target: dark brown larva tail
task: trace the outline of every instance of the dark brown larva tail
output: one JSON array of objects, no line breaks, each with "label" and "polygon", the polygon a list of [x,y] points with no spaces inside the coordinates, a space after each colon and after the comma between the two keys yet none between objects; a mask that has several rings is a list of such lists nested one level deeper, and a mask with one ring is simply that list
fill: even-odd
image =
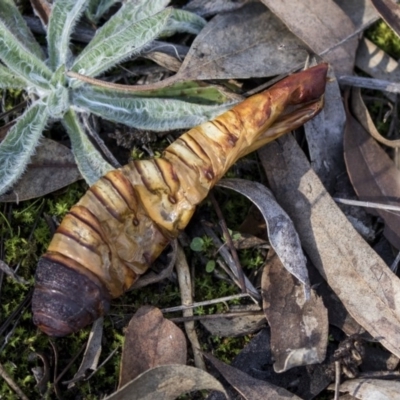
[{"label": "dark brown larva tail", "polygon": [[63,336],[76,331],[92,322],[108,310],[111,299],[119,296],[131,286],[150,266],[168,244],[187,225],[198,203],[202,201],[214,185],[239,158],[305,123],[322,109],[326,78],[327,64],[322,64],[307,70],[290,76],[264,92],[251,97],[215,119],[194,128],[183,135],[168,147],[160,158],[136,161],[108,173],[95,183],[65,217],[54,236],[46,254],[41,258],[37,270],[33,304],[34,321],[42,331],[53,336]]}]

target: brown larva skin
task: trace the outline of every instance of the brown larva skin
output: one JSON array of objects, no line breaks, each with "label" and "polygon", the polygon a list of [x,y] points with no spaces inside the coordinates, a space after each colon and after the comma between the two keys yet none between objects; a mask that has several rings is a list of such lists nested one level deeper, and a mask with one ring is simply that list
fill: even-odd
[{"label": "brown larva skin", "polygon": [[290,76],[263,92],[249,98],[215,119],[191,129],[170,145],[158,159],[134,161],[119,169],[109,172],[93,185],[62,221],[46,253],[39,262],[32,305],[35,324],[44,332],[52,336],[63,336],[77,331],[108,311],[110,299],[120,296],[145,272],[168,244],[187,225],[197,205],[203,200],[214,185],[239,158],[303,124],[319,112],[323,105],[323,95],[325,88],[327,65],[323,64]]}]

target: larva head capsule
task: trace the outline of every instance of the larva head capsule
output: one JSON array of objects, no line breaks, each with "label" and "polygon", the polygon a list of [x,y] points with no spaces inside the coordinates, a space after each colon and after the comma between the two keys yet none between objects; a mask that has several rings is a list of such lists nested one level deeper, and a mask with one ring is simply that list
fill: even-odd
[{"label": "larva head capsule", "polygon": [[50,336],[61,337],[76,332],[94,321],[109,311],[110,297],[102,282],[101,284],[96,277],[89,277],[55,260],[52,260],[47,254],[40,259],[36,274],[36,287],[33,295],[32,304],[32,309],[35,323],[39,329]]}]

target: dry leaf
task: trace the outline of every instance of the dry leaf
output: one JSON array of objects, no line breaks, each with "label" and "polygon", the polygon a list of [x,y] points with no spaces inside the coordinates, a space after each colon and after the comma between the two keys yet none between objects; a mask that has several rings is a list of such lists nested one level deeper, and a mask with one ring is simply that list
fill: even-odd
[{"label": "dry leaf", "polygon": [[[345,159],[348,172],[350,179],[355,191],[360,199],[364,201],[388,204],[397,205],[400,197],[400,172],[386,153],[355,119],[348,112],[344,140]],[[400,250],[400,215],[394,212],[380,209],[368,209],[369,213],[373,210],[377,214],[383,218],[385,222],[384,234],[391,244]]]},{"label": "dry leaf", "polygon": [[261,399],[270,400],[301,400],[299,397],[283,388],[274,385],[264,380],[258,380],[237,369],[222,362],[210,354],[204,354],[205,356],[230,384],[247,400],[257,400]]},{"label": "dry leaf", "polygon": [[37,147],[36,154],[32,157],[27,169],[22,177],[12,189],[0,197],[0,202],[17,202],[43,196],[46,194],[51,193],[81,179],[81,176],[77,167],[71,150],[57,142],[49,139],[41,139],[41,145]]},{"label": "dry leaf", "polygon": [[379,17],[379,16],[374,7],[369,0],[335,0],[335,2],[352,21],[354,25],[357,30],[363,29],[367,27],[376,21]]},{"label": "dry leaf", "polygon": [[160,310],[151,306],[142,306],[136,313],[131,320],[126,331],[125,340],[122,356],[120,371],[120,379],[119,388],[120,388],[143,372],[160,365],[173,364],[186,364],[186,340],[182,331],[172,322],[164,318]]},{"label": "dry leaf", "polygon": [[281,140],[276,141],[265,147],[259,152],[263,166],[276,198],[292,219],[298,232],[303,246],[315,266],[337,295],[353,318],[361,325],[377,340],[395,355],[400,356],[400,281],[390,270],[385,263],[361,237],[355,230],[328,194],[293,137],[287,136]]},{"label": "dry leaf", "polygon": [[301,49],[302,43],[263,5],[257,2],[252,2],[235,11],[216,16],[211,20],[195,39],[178,74],[180,79],[217,79],[266,77],[284,73],[297,65],[305,63],[307,53]]},{"label": "dry leaf", "polygon": [[323,54],[326,50],[333,49],[323,55],[324,60],[328,61],[334,68],[336,75],[348,75],[352,74],[354,65],[355,54],[357,46],[357,38],[348,39],[343,45],[333,48],[337,43],[352,35],[355,30],[353,23],[340,7],[331,0],[283,0],[279,1],[271,0],[261,0],[274,14],[278,16],[291,31],[317,54]]},{"label": "dry leaf", "polygon": [[[353,396],[357,399],[364,400],[394,400],[399,398],[400,388],[400,382],[391,380],[367,379],[352,379],[346,381],[340,385],[339,392],[347,392]],[[329,388],[333,390],[332,385]]]},{"label": "dry leaf", "polygon": [[135,379],[124,386],[112,395],[104,400],[173,400],[186,393],[198,390],[216,390],[226,394],[222,385],[211,375],[200,369],[184,365],[176,364],[169,364],[156,367],[141,374]]},{"label": "dry leaf", "polygon": [[290,387],[291,391],[303,399],[312,399],[328,386],[332,381],[331,368],[326,360],[323,364],[316,364],[305,367],[298,367],[282,373],[276,373],[272,366],[274,360],[271,354],[270,347],[270,337],[269,330],[267,327],[253,337],[240,353],[233,361],[230,365],[249,375],[256,379],[267,381],[272,384],[281,387],[286,388]]},{"label": "dry leaf", "polygon": [[302,251],[300,240],[291,220],[284,210],[280,207],[270,190],[260,183],[239,179],[223,179],[216,185],[218,186],[231,189],[245,196],[256,205],[262,214],[267,224],[269,242],[281,261],[284,267],[304,285],[304,290],[308,292],[310,287],[306,264],[306,260]]},{"label": "dry leaf", "polygon": [[321,299],[311,290],[311,298],[307,301],[302,288],[298,281],[285,269],[274,251],[271,250],[263,270],[261,286],[262,288],[263,308],[271,330],[271,350],[275,359],[274,370],[279,373],[298,366],[321,363],[325,358],[328,341],[328,313]]},{"label": "dry leaf", "polygon": [[370,0],[375,7],[380,15],[385,21],[393,30],[400,37],[400,9],[399,5],[392,0]]},{"label": "dry leaf", "polygon": [[346,170],[343,157],[343,136],[346,118],[339,86],[331,68],[329,68],[328,77],[328,81],[325,92],[325,104],[322,112],[304,125],[310,153],[311,165],[329,192],[333,191],[337,180],[337,176]]},{"label": "dry leaf", "polygon": [[[212,335],[223,337],[232,337],[243,336],[260,330],[266,323],[265,317],[263,313],[259,312],[260,308],[254,304],[249,306],[240,306],[236,308],[230,308],[229,312],[238,312],[237,316],[224,317],[223,313],[219,318],[201,319],[200,322]],[[246,315],[240,315],[241,312],[246,311],[250,312],[253,308],[253,312]]]}]

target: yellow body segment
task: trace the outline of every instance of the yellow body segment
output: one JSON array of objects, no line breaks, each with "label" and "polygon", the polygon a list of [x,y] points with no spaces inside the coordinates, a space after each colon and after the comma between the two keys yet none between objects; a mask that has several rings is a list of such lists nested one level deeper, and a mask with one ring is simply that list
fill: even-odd
[{"label": "yellow body segment", "polygon": [[[166,148],[161,158],[135,161],[117,170],[109,172],[90,188],[62,222],[39,266],[37,295],[33,301],[34,314],[38,309],[36,320],[41,329],[56,335],[67,330],[68,321],[55,328],[48,328],[48,315],[41,316],[40,304],[49,284],[48,272],[50,264],[59,267],[65,281],[70,280],[68,270],[78,271],[85,279],[87,296],[104,296],[105,292],[112,298],[119,296],[131,286],[139,276],[145,272],[168,244],[187,225],[197,206],[215,184],[240,157],[258,148],[286,132],[298,127],[318,113],[322,107],[327,68],[325,63],[306,71],[290,76],[264,92],[249,98],[215,119],[191,129]],[[85,323],[98,312],[94,301]],[[66,296],[61,285],[56,285],[61,297]],[[96,286],[91,288],[90,283],[95,278]],[[62,316],[52,318],[62,318],[68,311],[62,310]],[[74,324],[78,317],[70,316]],[[70,331],[78,329],[74,325]],[[76,283],[70,283],[75,289]],[[53,312],[47,308],[46,313]],[[44,272],[40,272],[41,264]]]}]

